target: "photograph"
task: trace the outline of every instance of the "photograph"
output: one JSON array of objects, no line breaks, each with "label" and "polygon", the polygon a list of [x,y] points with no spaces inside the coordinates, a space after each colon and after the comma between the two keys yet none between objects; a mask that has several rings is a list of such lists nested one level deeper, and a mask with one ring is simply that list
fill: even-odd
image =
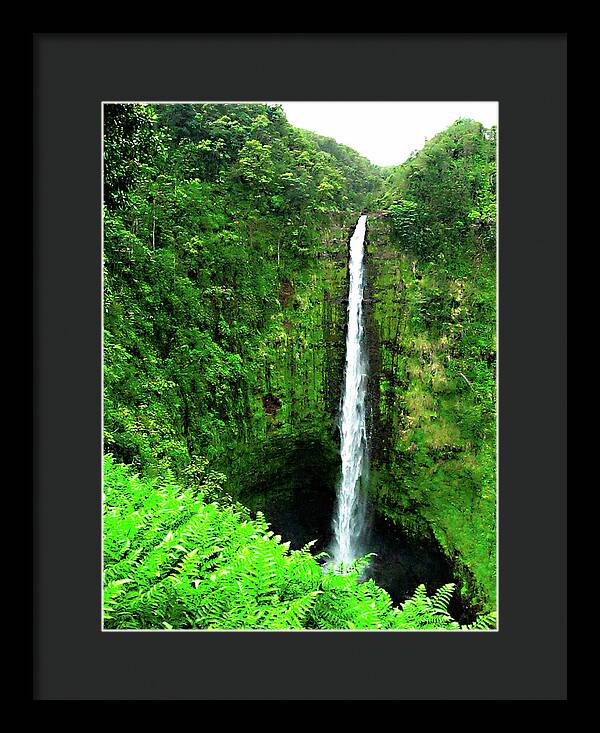
[{"label": "photograph", "polygon": [[276,101],[102,100],[101,125],[102,333],[103,478],[98,510],[102,536],[102,631],[498,632],[503,622],[499,614],[499,513],[497,423],[498,252],[502,250],[497,182],[501,103],[482,101]]}]

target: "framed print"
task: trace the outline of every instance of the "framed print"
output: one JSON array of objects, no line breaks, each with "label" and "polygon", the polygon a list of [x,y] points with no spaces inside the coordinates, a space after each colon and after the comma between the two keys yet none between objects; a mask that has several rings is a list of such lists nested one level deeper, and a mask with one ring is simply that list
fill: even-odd
[{"label": "framed print", "polygon": [[[564,35],[274,34],[39,34],[34,37],[35,100],[37,392],[34,699],[565,699],[565,415],[564,350],[566,39]],[[443,673],[442,660],[452,659],[457,673]],[[542,589],[559,589],[551,606]]]}]

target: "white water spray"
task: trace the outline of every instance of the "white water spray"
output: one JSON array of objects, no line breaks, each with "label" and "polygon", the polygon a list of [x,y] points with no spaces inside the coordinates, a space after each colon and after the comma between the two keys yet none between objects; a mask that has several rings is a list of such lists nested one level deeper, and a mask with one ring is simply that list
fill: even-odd
[{"label": "white water spray", "polygon": [[334,544],[332,551],[333,567],[338,569],[351,563],[360,555],[360,541],[364,531],[366,506],[363,486],[367,477],[367,443],[365,413],[365,400],[367,376],[367,356],[364,338],[363,309],[364,274],[364,243],[367,215],[361,215],[350,242],[348,314],[348,324],[346,340],[346,356],[343,393],[339,423],[341,442],[342,475],[338,490],[333,522]]}]

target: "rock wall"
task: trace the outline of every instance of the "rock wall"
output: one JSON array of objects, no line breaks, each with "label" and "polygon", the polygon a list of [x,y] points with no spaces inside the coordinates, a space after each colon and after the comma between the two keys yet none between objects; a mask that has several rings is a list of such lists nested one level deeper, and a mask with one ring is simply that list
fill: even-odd
[{"label": "rock wall", "polygon": [[[334,223],[324,239],[318,257],[307,263],[304,268],[282,278],[270,324],[265,328],[261,366],[256,376],[254,391],[249,397],[251,413],[251,437],[239,450],[235,471],[229,471],[231,492],[252,509],[259,509],[274,521],[283,509],[305,499],[311,505],[318,502],[328,515],[324,525],[320,518],[316,526],[329,526],[339,468],[339,436],[336,422],[344,366],[347,283],[347,251],[351,218]],[[323,505],[314,492],[327,495]]]},{"label": "rock wall", "polygon": [[453,564],[457,575],[463,582],[463,591],[479,608],[492,609],[495,605],[496,579],[495,530],[495,494],[488,484],[494,469],[494,446],[476,447],[465,434],[464,421],[472,398],[465,386],[450,379],[447,370],[450,358],[449,340],[442,335],[435,337],[416,320],[415,313],[424,291],[416,264],[408,254],[393,246],[384,218],[370,217],[367,236],[368,321],[370,361],[371,461],[370,498],[378,511],[417,538],[435,538]]}]

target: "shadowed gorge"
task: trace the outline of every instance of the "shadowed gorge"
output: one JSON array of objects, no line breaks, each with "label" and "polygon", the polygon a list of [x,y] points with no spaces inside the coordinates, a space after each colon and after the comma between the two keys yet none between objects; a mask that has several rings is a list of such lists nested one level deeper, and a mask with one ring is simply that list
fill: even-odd
[{"label": "shadowed gorge", "polygon": [[[110,628],[318,628],[429,629],[494,627],[496,602],[495,372],[495,130],[461,119],[399,166],[383,170],[335,141],[291,127],[280,106],[261,104],[115,105],[104,109],[104,263],[105,625]],[[330,572],[327,553],[349,572]]]}]

